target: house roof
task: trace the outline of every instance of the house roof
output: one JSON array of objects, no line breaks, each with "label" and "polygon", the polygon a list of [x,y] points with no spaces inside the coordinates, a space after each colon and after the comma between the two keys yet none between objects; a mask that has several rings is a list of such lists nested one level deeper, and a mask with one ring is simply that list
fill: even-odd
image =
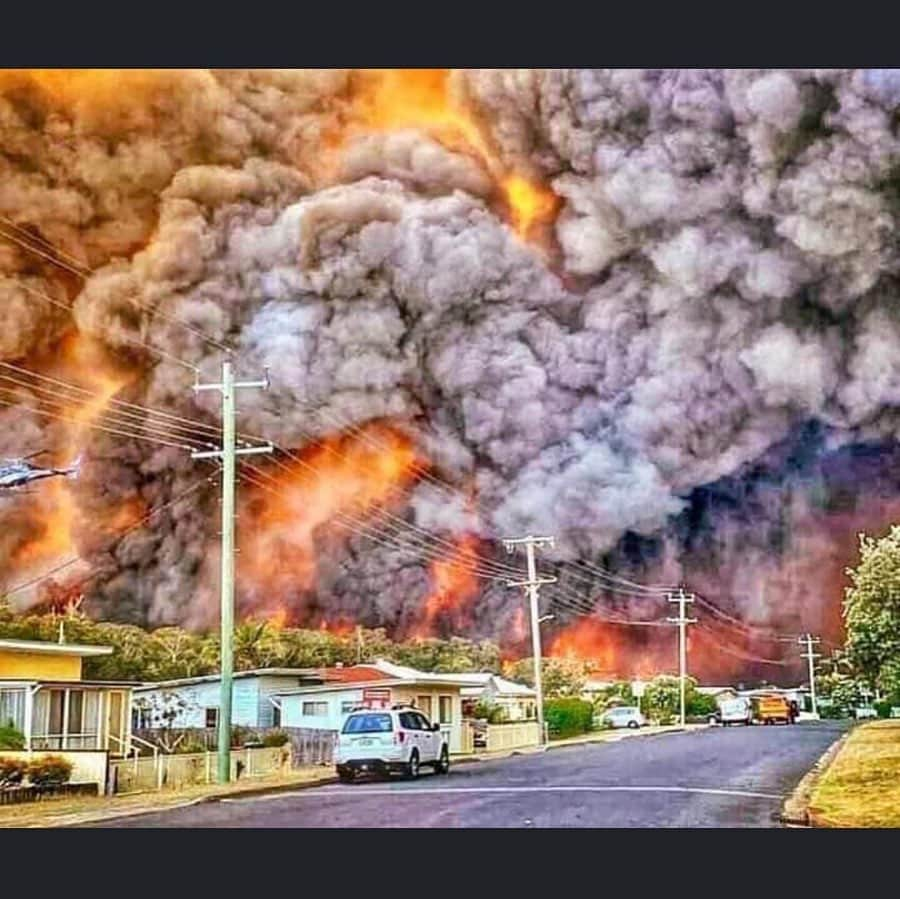
[{"label": "house roof", "polygon": [[[321,669],[311,668],[261,668],[234,672],[233,679],[269,676],[308,678],[312,680],[322,680]],[[218,682],[221,678],[219,673],[214,674],[174,679],[154,682],[144,682],[135,689],[139,691],[146,691],[159,688],[187,686],[203,683]]]},{"label": "house roof", "polygon": [[56,643],[48,641],[41,641],[10,639],[0,639],[0,651],[7,651],[27,653],[42,653],[54,655],[64,655],[85,657],[109,655],[113,652],[113,648],[108,646],[88,645],[69,643]]},{"label": "house roof", "polygon": [[42,688],[51,687],[67,688],[76,689],[97,687],[120,688],[135,688],[139,686],[137,682],[121,681],[69,680],[5,678],[0,678],[0,687],[7,687],[26,688],[38,686]]},{"label": "house roof", "polygon": [[421,672],[415,669],[397,665],[379,659],[375,664],[323,669],[319,670],[322,683],[305,685],[277,692],[277,696],[283,696],[374,687],[413,686],[463,687],[467,685],[463,675]]},{"label": "house roof", "polygon": [[327,668],[318,670],[321,676],[326,682],[352,684],[392,679],[392,675],[375,667],[358,665],[344,668]]}]

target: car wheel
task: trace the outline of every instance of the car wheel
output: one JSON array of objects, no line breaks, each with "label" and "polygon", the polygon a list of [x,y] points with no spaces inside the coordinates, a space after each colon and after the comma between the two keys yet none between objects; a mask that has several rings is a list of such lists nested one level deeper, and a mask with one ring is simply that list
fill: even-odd
[{"label": "car wheel", "polygon": [[446,745],[442,747],[440,758],[435,766],[435,772],[444,775],[449,773],[450,765],[448,749]]},{"label": "car wheel", "polygon": [[639,726],[637,722],[633,720],[632,720],[627,723],[628,728],[633,729],[637,729]]},{"label": "car wheel", "polygon": [[341,783],[352,783],[354,779],[355,775],[354,771],[351,769],[346,769],[338,771],[338,778]]},{"label": "car wheel", "polygon": [[418,751],[414,748],[406,767],[406,774],[409,779],[416,779],[419,774],[419,756]]}]

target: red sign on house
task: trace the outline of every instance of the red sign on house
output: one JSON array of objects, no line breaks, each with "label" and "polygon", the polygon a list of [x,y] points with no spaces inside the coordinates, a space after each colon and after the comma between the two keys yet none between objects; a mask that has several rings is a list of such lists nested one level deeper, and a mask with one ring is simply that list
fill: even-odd
[{"label": "red sign on house", "polygon": [[387,708],[391,703],[391,692],[390,688],[363,688],[362,704],[370,708]]}]

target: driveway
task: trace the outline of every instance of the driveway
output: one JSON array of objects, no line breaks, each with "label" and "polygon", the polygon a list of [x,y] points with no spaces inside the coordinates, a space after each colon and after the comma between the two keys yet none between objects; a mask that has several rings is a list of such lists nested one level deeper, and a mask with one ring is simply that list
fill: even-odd
[{"label": "driveway", "polygon": [[823,721],[787,726],[720,727],[691,732],[640,736],[614,743],[573,746],[525,756],[455,765],[448,777],[425,773],[416,781],[367,781],[243,799],[229,799],[92,825],[103,827],[742,827],[778,827],[777,816],[784,798],[846,727],[844,723]]}]

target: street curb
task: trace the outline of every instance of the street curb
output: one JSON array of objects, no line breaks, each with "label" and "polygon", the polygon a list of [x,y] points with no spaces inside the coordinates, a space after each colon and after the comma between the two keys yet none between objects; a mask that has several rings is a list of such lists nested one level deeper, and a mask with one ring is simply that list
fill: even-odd
[{"label": "street curb", "polygon": [[615,743],[627,739],[632,739],[640,737],[646,738],[679,733],[687,733],[707,729],[710,725],[699,725],[692,728],[673,727],[666,730],[649,732],[645,731],[629,732],[607,736],[597,736],[592,738],[570,741],[551,742],[543,746],[533,747],[524,747],[507,751],[502,754],[480,755],[469,755],[451,758],[453,764],[466,764],[476,762],[500,760],[514,756],[528,755],[550,751],[588,745]]},{"label": "street curb", "polygon": [[852,729],[847,731],[831,744],[802,779],[789,797],[784,802],[778,819],[781,823],[794,827],[804,827],[808,828],[828,826],[820,822],[810,807],[811,799],[816,786],[828,769],[852,732]]},{"label": "street curb", "polygon": [[244,791],[219,793],[198,798],[197,803],[217,802],[226,799],[240,799],[287,792],[293,792],[340,782],[336,775],[329,775],[313,780],[290,784],[281,784],[259,787]]},{"label": "street curb", "polygon": [[168,811],[234,798],[252,797],[282,792],[291,792],[336,783],[338,779],[335,775],[290,784],[276,784],[258,787],[244,791],[221,792],[156,807],[147,807],[129,810],[102,812],[76,820],[63,821],[29,825],[29,829],[38,828],[76,827],[83,824],[99,823],[107,820],[111,821]]},{"label": "street curb", "polygon": [[[225,800],[250,798],[281,793],[290,793],[338,783],[339,779],[333,774],[312,780],[289,784],[275,784],[257,787],[247,790],[215,793],[163,806],[102,813],[74,821],[63,821],[41,824],[29,825],[29,828],[43,828],[76,827],[83,824],[90,824],[136,817]],[[522,747],[499,754],[485,755],[470,755],[451,758],[452,765],[501,760],[512,757],[544,753],[551,750],[603,743],[614,743],[628,738],[662,736],[667,734],[692,732],[681,727],[659,732],[647,732],[627,733],[612,738],[600,737],[569,743],[550,744],[536,747]],[[696,730],[702,730],[706,726],[699,726]]]}]

